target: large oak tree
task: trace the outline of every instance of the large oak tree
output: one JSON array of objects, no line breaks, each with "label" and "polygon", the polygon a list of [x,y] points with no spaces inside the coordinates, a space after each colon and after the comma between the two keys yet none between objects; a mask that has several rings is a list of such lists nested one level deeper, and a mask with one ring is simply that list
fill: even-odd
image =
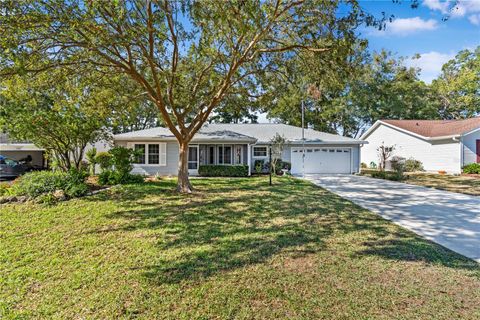
[{"label": "large oak tree", "polygon": [[131,77],[157,107],[165,123],[178,140],[179,151],[178,191],[191,192],[191,186],[188,177],[187,158],[188,144],[206,121],[226,97],[254,84],[256,90],[262,87],[262,76],[267,72],[273,72],[284,62],[300,51],[321,54],[339,47],[346,48],[355,42],[355,28],[361,24],[376,24],[375,20],[361,9],[357,1],[307,0],[289,1],[285,0],[191,1],[118,0],[114,1],[72,0],[5,0],[0,3],[0,27],[2,55],[0,65],[3,75],[21,72],[37,73],[59,67],[80,70],[79,65],[95,66],[112,75],[123,73]]}]

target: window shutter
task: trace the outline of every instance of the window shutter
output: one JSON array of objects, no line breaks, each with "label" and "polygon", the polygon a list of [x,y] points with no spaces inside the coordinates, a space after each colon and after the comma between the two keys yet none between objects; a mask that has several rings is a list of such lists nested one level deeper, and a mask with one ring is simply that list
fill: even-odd
[{"label": "window shutter", "polygon": [[167,144],[165,143],[161,143],[159,144],[160,158],[159,165],[161,166],[165,166],[167,165],[166,160],[167,148]]}]

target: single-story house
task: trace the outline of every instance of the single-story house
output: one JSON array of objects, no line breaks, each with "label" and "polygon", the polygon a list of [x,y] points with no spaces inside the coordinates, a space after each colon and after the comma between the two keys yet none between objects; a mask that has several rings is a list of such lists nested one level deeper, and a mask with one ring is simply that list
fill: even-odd
[{"label": "single-story house", "polygon": [[44,156],[45,150],[36,146],[28,141],[17,141],[10,139],[6,133],[0,133],[0,155],[4,156],[11,159],[19,161],[19,160],[26,159],[29,155],[32,159],[31,164],[36,167],[41,167],[42,169],[46,165]]},{"label": "single-story house", "polygon": [[[188,164],[191,175],[196,175],[200,165],[236,165],[241,164],[249,166],[249,173],[253,172],[256,160],[268,161],[270,140],[278,133],[286,139],[286,143],[281,160],[291,162],[291,170],[292,174],[310,173],[355,173],[359,171],[360,165],[360,147],[365,141],[317,131],[310,129],[305,129],[305,161],[303,166],[302,157],[303,153],[302,128],[283,124],[205,124],[192,140],[189,147],[189,152]],[[115,145],[123,146],[144,151],[143,156],[139,157],[138,163],[134,165],[134,173],[149,175],[177,175],[179,152],[179,146],[175,137],[168,128],[160,127],[148,129],[114,135],[113,139]]]},{"label": "single-story house", "polygon": [[361,152],[362,162],[369,164],[373,162],[378,164],[379,160],[377,148],[383,143],[387,146],[394,146],[393,156],[401,157],[406,159],[413,158],[422,162],[425,170],[433,172],[444,171],[455,174],[461,173],[462,167],[470,163],[480,163],[480,117],[461,120],[379,120],[360,138],[369,143],[363,146]]}]

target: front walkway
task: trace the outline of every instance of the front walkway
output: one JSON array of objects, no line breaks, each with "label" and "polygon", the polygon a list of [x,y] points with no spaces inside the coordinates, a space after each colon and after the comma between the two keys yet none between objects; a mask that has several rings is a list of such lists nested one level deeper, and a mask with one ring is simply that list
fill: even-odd
[{"label": "front walkway", "polygon": [[384,180],[352,175],[329,175],[312,174],[306,175],[306,179],[359,205],[364,208],[374,212],[430,240],[440,244],[454,251],[480,262],[480,197],[466,195]]}]

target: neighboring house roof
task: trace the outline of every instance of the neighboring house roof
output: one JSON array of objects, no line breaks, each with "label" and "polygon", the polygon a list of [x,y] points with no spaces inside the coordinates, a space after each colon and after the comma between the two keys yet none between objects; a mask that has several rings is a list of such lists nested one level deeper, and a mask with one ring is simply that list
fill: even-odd
[{"label": "neighboring house roof", "polygon": [[477,129],[480,129],[480,117],[461,120],[378,120],[360,139],[364,139],[375,129],[381,124],[392,126],[429,140],[435,140],[455,137],[467,134]]},{"label": "neighboring house roof", "polygon": [[19,143],[9,144],[0,143],[0,154],[1,152],[12,151],[44,151],[44,149],[36,147],[34,144]]},{"label": "neighboring house roof", "polygon": [[[290,143],[302,143],[302,128],[289,125],[265,123],[267,124],[205,124],[195,136],[192,141],[196,142],[201,141],[210,141],[214,140],[223,141],[239,141],[263,143],[268,143],[277,133],[285,138]],[[162,138],[167,140],[170,139],[174,140],[175,138],[168,128],[158,127],[149,129],[114,135],[114,140],[131,140],[154,139]],[[362,144],[366,142],[338,135],[321,132],[310,129],[305,129],[305,143],[311,143]]]},{"label": "neighboring house roof", "polygon": [[5,151],[44,151],[44,149],[38,147],[28,141],[21,141],[13,140],[5,133],[0,133],[0,152]]}]

